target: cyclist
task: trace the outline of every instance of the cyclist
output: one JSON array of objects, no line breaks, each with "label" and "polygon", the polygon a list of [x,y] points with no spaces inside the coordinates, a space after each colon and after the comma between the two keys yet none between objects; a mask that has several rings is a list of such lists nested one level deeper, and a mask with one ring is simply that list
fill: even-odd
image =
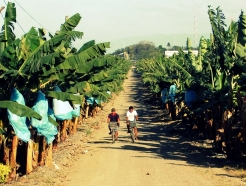
[{"label": "cyclist", "polygon": [[[116,122],[117,123],[117,127],[119,127],[120,123],[119,125],[120,119],[120,118],[118,114],[117,115],[116,110],[117,109],[113,108],[112,107],[111,112],[108,116],[107,123],[108,123],[108,127],[110,131],[109,134],[111,134],[110,122]],[[116,132],[116,141],[118,137],[118,132]]]},{"label": "cyclist", "polygon": [[[130,124],[135,123],[136,123],[136,122],[138,119],[138,115],[136,111],[137,110],[134,110],[133,106],[131,106],[129,107],[129,111],[127,111],[126,117],[126,121],[127,125],[128,133],[130,133]],[[137,134],[138,130],[137,132],[137,127],[134,127],[135,137],[136,141],[137,139]]]}]

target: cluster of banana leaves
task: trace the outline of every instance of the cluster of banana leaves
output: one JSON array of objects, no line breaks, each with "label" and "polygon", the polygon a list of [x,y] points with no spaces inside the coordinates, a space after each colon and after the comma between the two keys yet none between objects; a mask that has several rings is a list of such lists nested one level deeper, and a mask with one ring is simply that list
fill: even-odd
[{"label": "cluster of banana leaves", "polygon": [[[212,9],[210,5],[208,8],[208,14],[212,30],[209,40],[201,37],[199,45],[199,51],[197,56],[194,55],[191,50],[191,39],[187,39],[187,45],[188,53],[185,53],[181,50],[176,54],[168,58],[164,55],[156,58],[142,60],[137,63],[137,69],[142,76],[143,82],[147,84],[152,92],[157,93],[161,91],[165,85],[170,85],[174,80],[178,86],[178,93],[185,93],[185,91],[194,90],[197,95],[188,112],[193,115],[200,116],[209,110],[213,112],[213,123],[218,126],[215,122],[221,122],[223,117],[223,113],[232,113],[233,118],[237,118],[241,122],[236,122],[231,124],[225,128],[225,135],[229,135],[229,129],[236,125],[240,126],[244,130],[246,125],[245,116],[246,76],[246,16],[242,11],[237,22],[231,21],[230,25],[227,27],[225,23],[225,16],[220,8]],[[244,134],[242,139],[246,140],[246,135]],[[232,138],[226,137],[227,140]],[[227,143],[231,145],[231,141]]]},{"label": "cluster of banana leaves", "polygon": [[235,92],[240,91],[244,92],[246,84],[244,80],[246,76],[246,39],[246,17],[242,11],[238,22],[232,21],[231,22],[228,28],[226,28],[225,17],[223,13],[219,7],[214,10],[209,5],[208,14],[212,29],[212,33],[209,40],[201,37],[199,45],[199,51],[197,56],[194,55],[191,50],[191,40],[187,38],[187,45],[188,53],[185,53],[181,50],[176,54],[168,58],[165,55],[161,56],[157,59],[155,58],[142,60],[137,63],[137,70],[142,74],[143,82],[149,85],[152,92],[159,93],[165,84],[170,85],[171,82],[175,81],[179,88],[178,92],[184,92],[187,90],[196,90],[198,96],[195,102],[200,104],[194,103],[196,110],[192,110],[201,112],[208,107],[218,102],[223,103],[224,106],[231,109],[237,105],[235,96]]},{"label": "cluster of banana leaves", "polygon": [[[6,109],[20,116],[33,117],[40,119],[40,115],[31,109],[36,99],[39,89],[45,94],[47,98],[55,98],[64,101],[69,101],[74,104],[78,103],[82,104],[82,101],[85,96],[89,97],[93,97],[105,103],[111,96],[106,92],[118,92],[122,90],[122,84],[131,65],[132,63],[121,58],[107,55],[105,50],[111,46],[108,42],[97,44],[92,40],[84,44],[81,48],[77,49],[73,46],[73,41],[82,38],[83,32],[74,30],[82,18],[78,13],[65,20],[58,30],[55,34],[48,33],[42,28],[37,29],[33,27],[25,34],[21,38],[17,38],[14,33],[14,23],[16,23],[16,8],[14,3],[8,2],[3,25],[0,35],[0,123],[6,120]],[[20,91],[25,98],[27,107],[14,102],[9,101],[11,93],[13,87]],[[54,86],[59,86],[63,92],[54,92]],[[80,94],[79,99],[73,94]]]}]

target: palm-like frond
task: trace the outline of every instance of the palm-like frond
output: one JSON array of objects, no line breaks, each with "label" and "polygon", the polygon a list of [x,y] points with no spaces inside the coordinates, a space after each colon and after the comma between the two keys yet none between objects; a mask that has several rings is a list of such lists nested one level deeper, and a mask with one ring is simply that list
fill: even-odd
[{"label": "palm-like frond", "polygon": [[5,43],[7,47],[12,41],[16,40],[15,39],[15,35],[13,31],[14,29],[14,25],[12,24],[16,22],[16,8],[14,3],[12,3],[8,2],[6,11],[5,13],[4,24],[2,28],[2,32],[0,34],[0,41]]},{"label": "palm-like frond", "polygon": [[79,53],[95,45],[95,40],[92,40],[86,43],[79,49],[77,53]]},{"label": "palm-like frond", "polygon": [[60,30],[60,32],[65,32],[72,31],[79,23],[81,19],[80,13],[79,15],[78,13],[74,15],[65,21],[65,23],[61,25]]},{"label": "palm-like frond", "polygon": [[21,117],[33,117],[37,119],[42,119],[42,118],[38,113],[34,111],[30,108],[26,106],[13,101],[0,101],[0,108],[5,108],[7,109],[13,113]]}]

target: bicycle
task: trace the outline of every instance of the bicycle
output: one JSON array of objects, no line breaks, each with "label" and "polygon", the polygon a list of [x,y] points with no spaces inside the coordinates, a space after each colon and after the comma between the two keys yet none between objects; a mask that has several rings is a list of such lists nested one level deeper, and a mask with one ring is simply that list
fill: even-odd
[{"label": "bicycle", "polygon": [[130,126],[130,134],[132,142],[135,143],[136,135],[135,133],[136,123],[135,121],[132,122],[128,121],[128,122]]},{"label": "bicycle", "polygon": [[117,125],[118,127],[117,122],[110,122],[109,125],[111,130],[112,142],[113,143],[116,141],[114,140],[118,138],[118,134],[117,127]]}]

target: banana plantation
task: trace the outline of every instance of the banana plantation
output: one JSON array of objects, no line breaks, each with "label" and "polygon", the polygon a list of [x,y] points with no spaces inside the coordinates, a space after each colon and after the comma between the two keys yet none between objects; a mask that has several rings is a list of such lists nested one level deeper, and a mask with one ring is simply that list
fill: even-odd
[{"label": "banana plantation", "polygon": [[213,140],[215,151],[219,153],[226,153],[228,159],[230,159],[245,155],[246,151],[246,147],[245,143],[246,137],[246,88],[246,16],[242,11],[238,21],[232,21],[227,27],[225,23],[225,16],[220,8],[212,9],[209,5],[208,14],[211,25],[212,33],[209,39],[200,37],[199,52],[196,57],[191,51],[191,39],[187,39],[187,45],[188,53],[185,53],[181,50],[176,54],[168,58],[164,56],[156,58],[142,60],[137,62],[137,71],[141,74],[143,82],[150,87],[150,90],[163,102],[168,114],[174,119],[178,117],[182,118],[182,122],[186,123],[207,137],[207,139]]},{"label": "banana plantation", "polygon": [[17,16],[15,4],[9,2],[7,5],[2,30],[0,34],[0,134],[0,162],[12,169],[8,170],[12,178],[20,170],[29,173],[38,166],[48,165],[52,164],[52,149],[56,148],[59,142],[64,141],[68,135],[76,132],[78,123],[89,115],[99,110],[102,104],[107,102],[112,96],[112,94],[121,91],[123,82],[132,63],[121,58],[110,55],[106,55],[106,49],[111,46],[108,42],[97,44],[92,40],[84,44],[79,50],[72,45],[74,41],[82,38],[83,32],[74,30],[81,20],[81,15],[76,14],[66,19],[55,34],[48,33],[42,28],[37,29],[33,27],[25,34],[21,38],[17,38],[14,33],[14,25],[17,21]]},{"label": "banana plantation", "polygon": [[[83,38],[83,32],[75,30],[81,19],[80,14],[75,14],[71,17],[67,17],[55,34],[47,33],[45,29],[33,27],[19,39],[14,33],[14,24],[18,22],[15,4],[10,2],[7,5],[0,37],[0,172],[0,183],[5,182],[8,177],[15,178],[18,172],[29,174],[39,166],[52,166],[52,153],[60,143],[66,140],[70,135],[75,133],[79,124],[83,124],[85,118],[92,117],[116,94],[123,90],[123,83],[133,63],[117,56],[106,54],[106,50],[110,47],[110,43],[97,43],[93,40],[85,43],[79,48],[74,47],[74,41]],[[229,27],[225,23],[225,16],[220,8],[212,9],[209,5],[208,14],[211,25],[211,34],[209,38],[200,37],[199,51],[197,56],[192,53],[192,43],[188,37],[187,42],[188,54],[180,49],[178,54],[168,57],[164,55],[156,58],[143,59],[136,62],[136,69],[143,81],[154,95],[160,102],[165,113],[174,120],[181,118],[183,123],[202,134],[208,139],[213,141],[214,150],[218,153],[226,153],[228,160],[246,155],[246,16],[243,11],[239,16],[239,20],[230,22]]]}]

